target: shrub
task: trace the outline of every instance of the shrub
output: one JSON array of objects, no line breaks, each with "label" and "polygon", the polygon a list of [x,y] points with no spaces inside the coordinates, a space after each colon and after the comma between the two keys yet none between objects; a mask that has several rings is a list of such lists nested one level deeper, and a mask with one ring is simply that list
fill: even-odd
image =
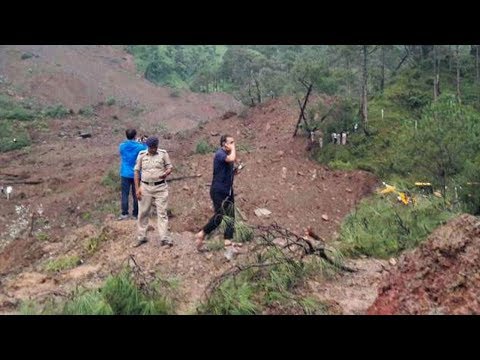
[{"label": "shrub", "polygon": [[196,145],[195,153],[200,154],[206,154],[214,152],[216,148],[210,144],[206,140],[202,139]]}]

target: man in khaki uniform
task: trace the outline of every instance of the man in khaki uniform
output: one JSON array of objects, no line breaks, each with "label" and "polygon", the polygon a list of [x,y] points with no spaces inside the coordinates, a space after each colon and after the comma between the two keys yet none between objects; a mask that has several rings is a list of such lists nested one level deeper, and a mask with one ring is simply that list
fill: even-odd
[{"label": "man in khaki uniform", "polygon": [[168,186],[166,182],[166,178],[172,171],[172,165],[168,153],[164,150],[158,148],[159,140],[155,137],[150,137],[145,141],[149,149],[139,152],[134,169],[134,177],[136,193],[139,203],[137,247],[147,242],[146,234],[152,201],[155,201],[155,205],[157,210],[158,228],[161,245],[173,245],[172,240],[167,236],[168,228],[167,203],[168,203]]}]

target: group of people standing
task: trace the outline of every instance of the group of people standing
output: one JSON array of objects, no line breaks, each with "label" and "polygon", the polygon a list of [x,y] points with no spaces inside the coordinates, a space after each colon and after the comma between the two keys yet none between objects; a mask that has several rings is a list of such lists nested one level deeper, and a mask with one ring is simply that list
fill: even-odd
[{"label": "group of people standing", "polygon": [[[137,236],[135,246],[139,246],[148,242],[146,235],[151,208],[154,203],[157,211],[157,222],[159,237],[161,245],[173,246],[173,242],[168,233],[168,218],[167,214],[168,198],[168,189],[167,178],[173,172],[173,167],[167,151],[159,148],[159,139],[155,137],[149,137],[140,142],[137,138],[137,133],[135,129],[126,129],[126,140],[119,145],[119,151],[121,159],[120,171],[121,181],[121,214],[117,220],[124,220],[129,218],[129,198],[131,192],[133,201],[132,217],[137,220]],[[214,155],[213,166],[213,176],[210,190],[210,194],[215,212],[208,222],[196,235],[196,247],[198,251],[205,251],[204,243],[205,237],[218,227],[226,215],[229,219],[224,235],[224,239],[233,239],[235,212],[233,187],[234,175],[238,174],[239,169],[235,166],[236,158],[235,140],[231,135],[222,135],[220,139],[220,146]]]},{"label": "group of people standing", "polygon": [[347,138],[348,132],[343,131],[339,133],[335,133],[335,132],[331,134],[332,143],[335,144],[342,145],[346,145],[347,143]]}]

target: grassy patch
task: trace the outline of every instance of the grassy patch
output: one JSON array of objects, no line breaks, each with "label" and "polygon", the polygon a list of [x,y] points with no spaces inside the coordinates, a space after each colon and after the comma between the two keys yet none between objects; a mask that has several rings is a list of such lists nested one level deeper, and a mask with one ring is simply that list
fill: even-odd
[{"label": "grassy patch", "polygon": [[29,135],[27,131],[21,126],[10,121],[6,120],[0,120],[0,152],[5,152],[20,149],[28,146],[32,143]]},{"label": "grassy patch", "polygon": [[234,284],[234,279],[227,279],[208,300],[206,304],[200,307],[199,312],[202,314],[227,315],[253,315],[259,313],[259,307],[254,300],[255,288],[250,282],[243,281],[239,284]]},{"label": "grassy patch", "polygon": [[48,241],[49,239],[49,235],[43,232],[38,232],[40,233],[35,234],[36,239],[40,241]]},{"label": "grassy patch", "polygon": [[101,244],[107,240],[107,234],[103,231],[102,230],[101,234],[95,237],[89,238],[86,244],[85,245],[85,250],[86,250],[88,254],[92,254],[96,252],[99,248]]},{"label": "grassy patch", "polygon": [[21,103],[14,101],[8,97],[0,94],[0,119],[25,121],[29,121],[34,119],[36,114],[34,110],[29,109]]},{"label": "grassy patch", "polygon": [[94,111],[93,107],[89,106],[82,108],[79,110],[79,114],[84,116],[87,117],[92,117],[94,115]]},{"label": "grassy patch", "polygon": [[87,211],[88,212],[84,212],[81,216],[83,220],[87,221],[91,220],[92,216],[92,214],[91,213]]},{"label": "grassy patch", "polygon": [[195,150],[195,153],[200,154],[206,154],[214,152],[217,149],[212,145],[207,141],[208,140],[202,139],[197,142]]},{"label": "grassy patch", "polygon": [[354,167],[350,162],[346,161],[347,162],[340,160],[336,160],[329,162],[328,165],[331,169],[336,170],[341,170],[346,171],[353,170],[354,168]]},{"label": "grassy patch", "polygon": [[376,195],[371,198],[363,200],[358,206],[356,210],[346,217],[342,225],[340,239],[342,243],[341,250],[350,255],[365,255],[380,258],[386,258],[397,255],[404,250],[416,247],[438,226],[456,214],[444,209],[443,200],[432,196],[428,197],[418,196],[415,204],[406,206],[398,202],[395,195],[384,197]]},{"label": "grassy patch", "polygon": [[98,289],[77,289],[70,295],[68,300],[61,303],[56,303],[51,299],[47,299],[47,305],[42,308],[31,301],[23,302],[20,307],[20,313],[28,315],[40,314],[45,315],[49,314],[58,315],[155,315],[174,314],[178,299],[178,281],[174,279],[166,280],[158,278],[149,283],[141,283],[135,276],[133,270],[125,269],[118,274],[108,277],[102,287]]},{"label": "grassy patch", "polygon": [[34,315],[38,314],[38,310],[39,311],[36,306],[35,302],[34,302],[30,300],[26,300],[21,302],[19,307],[19,311],[21,315]]},{"label": "grassy patch", "polygon": [[42,110],[42,115],[46,117],[55,118],[64,118],[70,115],[70,111],[65,107],[61,104],[50,106],[49,106]]},{"label": "grassy patch", "polygon": [[121,181],[119,173],[117,168],[110,168],[102,179],[101,183],[102,185],[111,189],[117,192],[121,191]]},{"label": "grassy patch", "polygon": [[65,304],[63,309],[62,314],[67,315],[113,315],[114,313],[110,305],[102,295],[100,291],[90,291],[85,293],[76,295],[74,298]]},{"label": "grassy patch", "polygon": [[298,299],[298,303],[305,315],[322,315],[327,314],[329,313],[329,309],[327,305],[323,303],[312,297],[306,297],[299,300]]},{"label": "grassy patch", "polygon": [[73,255],[71,256],[65,256],[50,260],[45,264],[45,270],[49,272],[58,272],[64,270],[73,268],[79,265],[80,263],[80,259],[77,255]]},{"label": "grassy patch", "polygon": [[[161,286],[156,283],[147,286],[142,289],[135,282],[130,270],[124,270],[119,274],[108,278],[102,288],[98,290],[76,295],[72,300],[66,303],[63,310],[62,314],[81,315],[161,315],[174,313],[174,308],[175,301],[171,299],[166,295],[158,294],[157,291]],[[163,282],[162,287],[167,287],[170,285]]]},{"label": "grassy patch", "polygon": [[236,150],[240,152],[245,152],[249,153],[253,150],[253,146],[247,143],[240,143],[236,146]]}]

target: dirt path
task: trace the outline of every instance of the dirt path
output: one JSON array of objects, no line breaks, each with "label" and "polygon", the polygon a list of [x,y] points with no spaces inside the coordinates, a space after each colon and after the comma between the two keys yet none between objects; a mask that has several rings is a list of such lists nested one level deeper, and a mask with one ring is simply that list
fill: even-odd
[{"label": "dirt path", "polygon": [[392,268],[387,261],[372,259],[357,259],[346,261],[346,265],[356,270],[356,273],[346,273],[336,274],[333,279],[325,280],[321,279],[317,281],[313,280],[309,281],[308,284],[314,296],[321,300],[333,302],[339,305],[344,315],[356,315],[365,314],[367,310],[375,300],[378,294],[378,287],[384,274]]}]

